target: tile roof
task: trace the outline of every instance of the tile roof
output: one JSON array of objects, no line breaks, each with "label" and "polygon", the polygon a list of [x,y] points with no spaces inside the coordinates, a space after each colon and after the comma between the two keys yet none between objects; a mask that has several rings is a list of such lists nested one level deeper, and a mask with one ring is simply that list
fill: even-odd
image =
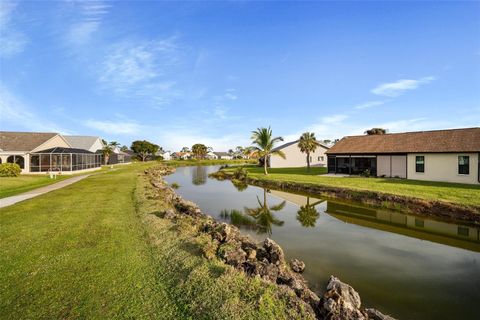
[{"label": "tile roof", "polygon": [[345,137],[338,142],[325,153],[329,154],[351,154],[374,153],[416,153],[423,152],[427,153],[432,152],[480,152],[480,128],[466,128],[462,129],[439,130],[431,131],[425,131],[375,135],[349,136]]},{"label": "tile roof", "polygon": [[28,132],[12,132],[0,131],[0,151],[31,151],[50,139],[59,134],[55,133]]}]

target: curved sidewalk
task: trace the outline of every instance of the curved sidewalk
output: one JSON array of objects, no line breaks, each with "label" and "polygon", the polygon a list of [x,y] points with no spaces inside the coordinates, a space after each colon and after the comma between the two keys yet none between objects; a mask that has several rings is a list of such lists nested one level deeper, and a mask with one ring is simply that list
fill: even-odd
[{"label": "curved sidewalk", "polygon": [[36,189],[17,195],[0,199],[0,208],[4,208],[25,200],[30,199],[49,192],[59,189],[77,182],[86,178],[91,174],[85,175],[77,176],[63,180],[59,182]]}]

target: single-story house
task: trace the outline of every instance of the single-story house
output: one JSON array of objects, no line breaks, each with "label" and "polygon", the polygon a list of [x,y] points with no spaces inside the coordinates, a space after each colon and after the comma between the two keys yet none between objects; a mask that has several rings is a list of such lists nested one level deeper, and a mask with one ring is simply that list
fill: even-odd
[{"label": "single-story house", "polygon": [[214,159],[231,160],[233,159],[233,156],[226,152],[213,152],[213,154],[217,157]]},{"label": "single-story house", "polygon": [[460,129],[412,132],[375,135],[349,136],[343,138],[327,151],[328,159],[328,172],[343,174],[360,174],[368,170],[371,175],[381,177],[394,177],[419,180],[453,182],[457,183],[480,184],[480,164],[479,160],[480,148],[480,128],[466,128]]},{"label": "single-story house", "polygon": [[129,153],[119,150],[116,152],[112,152],[109,157],[108,159],[108,163],[109,165],[116,164],[122,164],[131,163],[131,159],[132,157]]},{"label": "single-story house", "polygon": [[208,152],[205,158],[211,160],[219,159],[218,158],[216,154],[212,152]]},{"label": "single-story house", "polygon": [[[275,151],[281,151],[285,154],[286,158],[284,160],[281,156],[275,155],[271,156],[269,161],[270,167],[275,168],[299,167],[303,167],[307,166],[307,157],[306,153],[301,152],[298,146],[299,140],[297,140],[287,143],[273,149]],[[329,148],[325,145],[319,142],[317,147],[314,153],[310,153],[310,166],[324,167],[327,165],[327,161],[325,153]]]},{"label": "single-story house", "polygon": [[177,160],[188,160],[191,156],[189,152],[173,152],[175,153],[171,154],[171,158]]},{"label": "single-story house", "polygon": [[24,173],[32,174],[54,172],[69,174],[80,171],[88,171],[97,169],[101,167],[101,156],[87,150],[72,147],[65,137],[57,133],[23,132],[10,132],[0,131],[0,163],[17,163]]},{"label": "single-story house", "polygon": [[98,151],[103,149],[105,146],[101,138],[97,136],[89,136],[65,135],[63,136],[72,147],[75,148],[87,150],[94,153]]}]

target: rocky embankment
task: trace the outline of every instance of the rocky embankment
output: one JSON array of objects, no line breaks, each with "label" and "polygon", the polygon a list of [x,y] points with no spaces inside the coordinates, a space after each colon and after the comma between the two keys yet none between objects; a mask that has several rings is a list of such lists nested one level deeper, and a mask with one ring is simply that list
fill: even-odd
[{"label": "rocky embankment", "polygon": [[178,196],[172,188],[164,181],[163,176],[171,173],[176,169],[166,166],[148,168],[145,172],[153,188],[157,190],[163,201],[167,202],[172,208],[162,213],[163,218],[174,221],[189,216],[198,228],[199,236],[207,236],[208,240],[202,247],[203,254],[208,259],[220,259],[227,264],[251,277],[258,277],[266,281],[277,285],[283,290],[291,290],[302,304],[318,319],[342,320],[347,319],[372,319],[379,320],[392,318],[374,309],[362,308],[359,294],[350,286],[342,282],[337,277],[331,276],[325,292],[321,297],[308,288],[308,284],[301,274],[305,268],[305,264],[301,261],[294,259],[287,264],[282,248],[274,241],[267,238],[261,243],[257,243],[249,237],[241,234],[238,228],[232,225],[215,221],[212,217],[204,214],[197,205]]},{"label": "rocky embankment", "polygon": [[[336,198],[365,203],[374,206],[405,211],[415,214],[423,216],[440,218],[454,222],[465,223],[476,226],[480,225],[480,207],[470,206],[466,206],[442,201],[430,200],[366,190],[358,190],[320,185],[257,179],[247,176],[240,182],[252,185],[277,190],[310,194],[319,196]],[[235,178],[235,173],[221,170],[210,175],[210,176],[220,180],[228,179],[239,184],[239,180]]]}]

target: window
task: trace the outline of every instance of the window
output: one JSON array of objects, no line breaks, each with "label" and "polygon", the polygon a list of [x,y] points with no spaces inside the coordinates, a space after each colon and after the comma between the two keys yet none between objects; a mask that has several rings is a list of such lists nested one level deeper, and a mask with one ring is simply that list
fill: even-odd
[{"label": "window", "polygon": [[459,156],[458,159],[458,173],[468,175],[469,173],[469,156]]},{"label": "window", "polygon": [[14,163],[18,165],[22,169],[24,169],[24,160],[23,156],[16,155],[12,155],[7,158],[7,163]]},{"label": "window", "polygon": [[319,156],[318,159],[318,161],[324,161],[324,157],[323,156]]},{"label": "window", "polygon": [[425,157],[423,156],[416,156],[415,164],[416,172],[419,173],[424,173],[425,171]]}]

